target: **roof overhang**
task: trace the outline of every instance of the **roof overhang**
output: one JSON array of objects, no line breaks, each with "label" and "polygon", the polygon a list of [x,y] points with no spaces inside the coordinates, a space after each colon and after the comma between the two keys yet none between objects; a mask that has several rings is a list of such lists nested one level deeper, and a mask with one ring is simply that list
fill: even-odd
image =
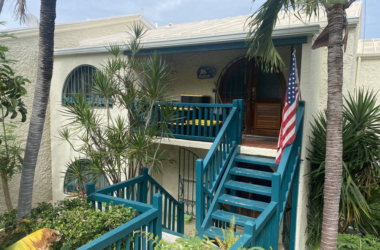
[{"label": "roof overhang", "polygon": [[[210,48],[214,47],[214,50],[216,44],[234,44],[230,49],[238,49],[240,44],[240,49],[246,48],[246,40],[247,32],[239,32],[241,33],[223,34],[198,37],[192,37],[177,39],[142,42],[142,45],[145,51],[152,50],[173,48],[177,48],[174,53],[180,53],[177,49],[183,47],[204,46],[210,46]],[[296,39],[292,41],[299,43],[305,43],[305,37],[319,34],[322,30],[320,25],[307,25],[288,27],[275,28],[272,36],[276,46],[290,45],[291,39]],[[95,46],[91,47],[87,47],[55,50],[54,54],[55,56],[68,55],[82,54],[101,53],[108,52],[106,46]]]},{"label": "roof overhang", "polygon": [[[73,22],[61,23],[55,25],[55,34],[63,32],[68,32],[78,30],[82,30],[87,29],[107,26],[119,24],[124,24],[127,22],[137,22],[139,21],[145,25],[149,29],[156,29],[156,27],[151,23],[143,16],[140,14],[131,14],[133,15],[128,15],[115,17],[95,19],[82,21]],[[38,36],[39,32],[39,27],[24,27],[26,28],[6,29],[1,31],[14,35],[18,38],[25,38],[29,37]],[[4,39],[12,39],[10,38],[1,38]]]}]

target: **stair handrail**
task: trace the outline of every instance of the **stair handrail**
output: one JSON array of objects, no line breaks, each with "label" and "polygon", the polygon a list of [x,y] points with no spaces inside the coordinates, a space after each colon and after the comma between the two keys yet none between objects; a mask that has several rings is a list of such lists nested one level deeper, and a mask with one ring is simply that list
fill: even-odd
[{"label": "stair handrail", "polygon": [[162,226],[161,222],[162,214],[162,195],[157,193],[153,198],[153,204],[149,205],[141,202],[132,201],[95,192],[95,184],[91,182],[86,184],[87,202],[91,203],[93,209],[97,208],[101,211],[109,209],[109,205],[123,205],[126,207],[130,207],[136,210],[136,216],[129,221],[122,225],[93,240],[77,249],[78,250],[86,250],[109,249],[115,244],[117,249],[119,249],[124,241],[128,250],[131,243],[130,240],[134,236],[133,248],[134,250],[145,249],[152,249],[152,242],[141,238],[140,234],[135,232],[142,230],[154,235],[160,240],[162,237]]},{"label": "stair handrail", "polygon": [[[293,143],[284,149],[282,158],[278,167],[277,172],[273,173],[272,178],[272,192],[271,201],[277,203],[277,210],[274,217],[276,225],[273,229],[274,229],[273,236],[272,240],[277,241],[282,220],[285,208],[292,187],[293,185],[293,193],[295,196],[298,189],[294,190],[294,177],[298,176],[301,157],[302,142],[304,114],[305,108],[305,102],[300,100],[296,114],[296,134]],[[273,246],[273,249],[276,250],[278,246],[276,242],[276,246]],[[292,216],[296,215],[296,210],[293,211]]]},{"label": "stair handrail", "polygon": [[149,168],[143,168],[141,175],[136,177],[107,187],[101,188],[95,191],[96,194],[102,194],[114,197],[119,197],[147,204],[153,204],[153,196],[158,193],[162,195],[164,208],[162,222],[163,227],[171,231],[183,234],[184,232],[184,202],[179,202],[158,183],[154,178],[149,175]]},{"label": "stair handrail", "polygon": [[216,137],[204,160],[199,158],[196,162],[196,195],[197,199],[196,206],[196,227],[199,234],[204,233],[198,231],[201,230],[204,220],[213,198],[213,193],[216,191],[217,185],[223,176],[225,168],[226,168],[236,147],[241,144],[243,114],[244,106],[243,100],[233,100],[233,107],[230,112],[220,131]]}]

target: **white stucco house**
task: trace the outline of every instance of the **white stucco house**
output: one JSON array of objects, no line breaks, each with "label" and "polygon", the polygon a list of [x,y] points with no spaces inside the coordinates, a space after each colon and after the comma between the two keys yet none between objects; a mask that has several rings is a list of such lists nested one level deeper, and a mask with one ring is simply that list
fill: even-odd
[{"label": "white stucco house", "polygon": [[[111,57],[106,48],[110,44],[125,42],[128,38],[126,32],[128,24],[140,22],[149,30],[142,41],[143,49],[140,54],[145,55],[156,49],[167,61],[172,63],[175,78],[171,85],[171,92],[180,103],[182,95],[197,95],[210,96],[210,104],[219,103],[216,92],[220,93],[224,104],[232,103],[232,99],[243,99],[246,107],[245,131],[239,146],[241,155],[273,160],[276,155],[276,148],[283,100],[289,72],[266,74],[246,60],[247,47],[245,40],[248,30],[244,27],[247,16],[232,17],[221,19],[156,27],[141,14],[71,23],[57,24],[55,40],[54,68],[48,113],[36,173],[33,200],[35,205],[37,202],[64,199],[64,177],[67,162],[75,158],[80,158],[80,154],[71,150],[69,146],[58,139],[58,130],[66,120],[62,114],[64,94],[70,81],[81,77],[81,73],[101,67],[103,61]],[[311,49],[314,40],[327,24],[326,17],[312,18],[303,22],[292,15],[281,14],[273,33],[273,41],[289,69],[292,51],[296,51],[297,65],[300,81],[300,91],[305,102],[301,159],[306,159],[311,131],[310,122],[317,113],[327,106],[327,47],[316,50]],[[344,94],[355,91],[361,87],[370,87],[379,91],[380,44],[379,40],[360,40],[361,30],[362,2],[355,2],[347,11],[349,34],[347,50],[344,56]],[[185,202],[185,211],[195,217],[195,204],[199,200],[187,196],[195,186],[195,177],[181,177],[181,170],[196,172],[195,161],[182,162],[185,154],[204,159],[212,146],[215,137],[202,140],[187,138],[184,134],[169,140],[164,140],[164,146],[170,153],[170,158],[165,166],[162,174],[153,177],[174,197]],[[10,47],[10,57],[19,61],[16,65],[17,72],[33,81],[28,87],[27,106],[31,108],[36,71],[38,32],[36,28],[8,30],[20,38],[16,40],[4,39],[0,43]],[[297,179],[298,185],[297,194],[298,198],[291,208],[296,216],[295,237],[294,249],[305,249],[308,193],[308,181],[306,175],[309,170],[309,163],[305,160],[300,163]],[[214,68],[215,74],[214,78],[198,79],[197,72],[200,67]],[[16,206],[19,181],[18,175],[11,182],[12,200]],[[26,135],[28,127],[26,123],[17,130],[21,135]],[[184,190],[179,188],[184,181],[192,187]],[[0,212],[5,211],[5,205],[0,201]],[[272,167],[268,171],[276,172],[277,166],[267,165]],[[270,117],[260,116],[260,112],[267,112]],[[116,109],[112,111],[122,114],[126,111]],[[244,216],[251,216],[251,213],[243,212]]]}]

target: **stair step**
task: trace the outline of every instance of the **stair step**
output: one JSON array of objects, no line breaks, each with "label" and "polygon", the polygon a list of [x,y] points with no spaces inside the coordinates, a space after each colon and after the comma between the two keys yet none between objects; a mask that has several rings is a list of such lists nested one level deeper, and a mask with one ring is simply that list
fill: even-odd
[{"label": "stair step", "polygon": [[218,202],[221,203],[230,205],[234,206],[248,209],[262,212],[267,207],[269,203],[268,203],[257,201],[247,199],[234,196],[225,194],[223,194],[218,198]]},{"label": "stair step", "polygon": [[232,219],[234,216],[235,220],[235,224],[237,225],[244,226],[245,224],[248,220],[252,220],[254,221],[257,219],[250,217],[241,215],[225,211],[219,210],[218,210],[212,214],[212,218],[218,220],[222,221],[227,222],[229,223]]},{"label": "stair step", "polygon": [[[211,228],[206,229],[204,232],[205,235],[210,238],[215,239],[217,235],[218,236],[222,239],[223,239],[223,232],[221,228],[213,227],[209,227]],[[235,237],[237,236],[241,236],[242,234],[235,232],[234,233]]]},{"label": "stair step", "polygon": [[240,162],[254,164],[267,166],[278,167],[278,164],[276,164],[275,159],[270,159],[266,158],[258,157],[243,155],[239,155],[235,157],[235,162]]},{"label": "stair step", "polygon": [[259,179],[272,180],[272,175],[273,173],[256,170],[253,170],[245,168],[233,167],[230,171],[231,174],[235,175],[248,177],[255,178]]},{"label": "stair step", "polygon": [[240,182],[231,180],[227,182],[226,182],[224,186],[229,189],[237,190],[251,193],[269,196],[271,196],[271,187],[269,187],[253,184],[242,182]]}]

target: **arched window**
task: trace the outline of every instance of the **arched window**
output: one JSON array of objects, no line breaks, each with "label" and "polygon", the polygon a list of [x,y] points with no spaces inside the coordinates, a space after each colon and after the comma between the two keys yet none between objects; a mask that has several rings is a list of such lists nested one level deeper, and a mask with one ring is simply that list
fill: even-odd
[{"label": "arched window", "polygon": [[[89,169],[88,167],[91,162],[86,159],[79,159],[72,163],[68,168],[65,174],[64,180],[63,193],[70,195],[77,194],[79,190],[77,189],[79,188],[83,190],[85,189],[85,184],[89,182],[94,182],[93,175],[89,174]],[[96,189],[105,187],[110,185],[109,181],[105,175],[103,175],[95,182],[95,187]]]},{"label": "arched window", "polygon": [[[88,101],[92,103],[97,107],[104,107],[105,101],[102,97],[91,88],[91,86],[94,86],[93,77],[97,69],[93,66],[89,65],[80,65],[71,71],[67,77],[64,84],[62,95],[62,103],[64,104],[68,102],[73,102],[73,97],[81,92],[86,95],[85,96]],[[109,107],[112,108],[112,100],[109,100]]]}]

